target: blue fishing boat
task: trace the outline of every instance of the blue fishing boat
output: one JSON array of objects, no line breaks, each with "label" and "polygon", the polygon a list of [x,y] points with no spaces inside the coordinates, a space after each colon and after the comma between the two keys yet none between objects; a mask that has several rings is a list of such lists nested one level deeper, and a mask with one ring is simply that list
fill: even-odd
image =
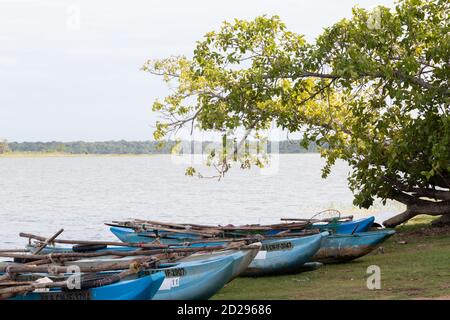
[{"label": "blue fishing boat", "polygon": [[235,276],[235,272],[241,267],[242,261],[245,259],[247,252],[239,250],[229,251],[231,252],[225,252],[220,255],[216,255],[207,254],[203,257],[199,256],[190,260],[184,261],[181,260],[173,263],[163,263],[156,268],[149,269],[140,271],[137,275],[133,275],[132,278],[141,277],[145,277],[157,273],[164,272],[165,278],[160,287],[152,299],[155,300],[201,300],[208,299],[221,289],[221,288]]},{"label": "blue fishing boat", "polygon": [[262,241],[262,247],[257,255],[242,276],[261,276],[281,274],[294,273],[299,272],[304,264],[310,261],[311,259],[321,247],[322,239],[328,235],[328,231],[323,233],[302,237],[275,239],[266,239]]},{"label": "blue fishing boat", "polygon": [[[254,243],[237,248],[231,248],[223,247],[225,249],[209,251],[198,251],[178,260],[180,262],[209,260],[231,255],[234,257],[233,271],[230,281],[238,276],[245,271],[258,253],[262,245],[260,242]],[[72,261],[65,262],[65,265],[76,265],[86,267],[93,266],[101,262],[104,263],[130,260],[130,261],[136,258],[136,256],[123,257],[119,259],[113,256],[104,256],[102,257],[86,258],[70,262]],[[56,246],[52,245],[45,248],[41,251],[41,254],[62,253],[73,253],[72,247],[60,246]],[[118,246],[109,246],[98,251],[100,252],[108,250],[113,251],[135,251],[136,247]],[[215,242],[195,244],[188,247],[196,247],[227,246],[227,242],[221,241],[223,242]],[[33,245],[27,245],[27,249],[32,252],[36,247]],[[178,244],[177,246],[173,246],[172,248],[185,248],[185,246]],[[0,261],[0,267],[4,267],[8,264],[3,265]]]},{"label": "blue fishing boat", "polygon": [[[262,240],[262,247],[250,265],[240,276],[256,276],[281,274],[297,272],[305,263],[309,261],[320,248],[323,237],[327,236],[329,233],[325,231],[319,234],[301,237],[291,237],[266,239]],[[141,233],[137,233],[128,228],[111,227],[111,231],[122,241],[135,242],[139,243],[151,238]],[[162,238],[160,240],[164,243],[175,243],[178,240]],[[208,245],[223,245],[218,238],[218,242],[209,242]],[[196,245],[205,245],[205,243]]]},{"label": "blue fishing boat", "polygon": [[[122,241],[130,243],[148,242],[152,242],[158,237],[164,244],[173,244],[181,242],[197,241],[203,238],[199,235],[194,233],[184,232],[172,232],[158,229],[158,226],[154,226],[152,230],[136,232],[131,228],[113,226],[109,229],[114,235]],[[325,223],[315,223],[307,227],[309,229],[319,229],[319,231],[328,231],[337,234],[348,234],[368,231],[374,222],[376,217],[370,216],[370,217],[349,221],[333,221]],[[275,235],[290,229],[287,225],[285,230],[282,224],[279,224],[276,229],[268,230],[261,230],[260,234],[268,236]],[[229,236],[245,236],[246,234],[243,230],[241,233],[237,232],[229,232]],[[298,232],[298,230],[291,230],[291,232]]]},{"label": "blue fishing boat", "polygon": [[[147,243],[152,242],[156,240],[156,233],[148,231],[140,232],[135,232],[132,228],[118,227],[110,227],[110,231],[119,239],[123,242],[128,243]],[[166,244],[178,244],[181,242],[186,242],[202,240],[200,236],[190,233],[173,233],[161,231],[162,232],[158,232],[159,240]]]},{"label": "blue fishing boat", "polygon": [[191,261],[195,261],[211,259],[216,259],[223,256],[231,254],[235,255],[235,260],[233,264],[233,270],[232,275],[228,282],[229,282],[239,276],[245,271],[255,258],[262,247],[262,243],[259,242],[240,248],[238,253],[234,250],[225,250],[195,253],[186,257],[181,259],[180,262]]},{"label": "blue fishing boat", "polygon": [[143,271],[142,274],[162,271],[166,274],[164,281],[156,294],[152,300],[201,300],[208,299],[223,287],[233,276],[234,267],[238,264],[243,257],[242,253],[236,252],[234,254],[197,261],[180,262],[172,264],[164,264],[155,270]]},{"label": "blue fishing boat", "polygon": [[332,222],[321,224],[323,223],[316,223],[312,224],[309,228],[318,229],[321,231],[329,231],[336,234],[347,234],[363,232],[367,232],[374,222],[376,217],[371,216],[369,217],[351,221],[341,222]]},{"label": "blue fishing boat", "polygon": [[[225,285],[225,284],[241,274],[249,265],[261,247],[261,243],[256,243],[236,249],[231,249],[208,252],[198,252],[181,259],[176,262],[168,263],[161,263],[158,267],[140,271],[139,273],[130,276],[124,279],[131,281],[142,278],[154,277],[155,274],[163,275],[164,279],[160,281],[157,292],[151,292],[152,299],[175,300],[181,299],[186,300],[192,300],[207,299],[213,295]],[[113,261],[118,262],[131,261],[137,257],[112,258],[103,257],[99,258],[85,259],[66,262],[65,265],[75,265],[83,267],[94,267],[99,264]],[[79,297],[86,297],[100,299],[97,291],[86,291],[73,293],[56,291],[54,298],[69,299]],[[26,299],[45,299],[47,295],[41,296],[35,295]],[[115,271],[101,272],[101,274],[105,275],[118,273]],[[144,299],[141,295],[138,299]],[[96,287],[94,290],[101,289]],[[123,281],[120,283],[127,283]]]},{"label": "blue fishing boat", "polygon": [[112,284],[84,290],[64,290],[52,288],[44,292],[38,292],[34,291],[26,294],[18,294],[9,300],[149,300],[153,298],[163,283],[165,276],[164,272],[155,272],[135,279],[125,280]]},{"label": "blue fishing boat", "polygon": [[387,230],[381,230],[349,234],[333,234],[325,238],[319,251],[314,256],[311,260],[326,263],[334,263],[345,262],[353,260],[363,256],[369,253],[378,247],[383,242],[396,233],[395,231],[386,229]]},{"label": "blue fishing boat", "polygon": [[[63,253],[86,252],[91,252],[96,251],[94,252],[111,251],[123,251],[125,252],[132,251],[140,249],[136,247],[122,246],[103,246],[99,248],[90,248],[85,251],[81,250],[74,250],[74,246],[63,246],[50,244],[43,248],[40,252],[40,254],[45,255],[53,253]],[[28,244],[24,247],[31,253],[34,252],[38,247],[34,244]]]}]

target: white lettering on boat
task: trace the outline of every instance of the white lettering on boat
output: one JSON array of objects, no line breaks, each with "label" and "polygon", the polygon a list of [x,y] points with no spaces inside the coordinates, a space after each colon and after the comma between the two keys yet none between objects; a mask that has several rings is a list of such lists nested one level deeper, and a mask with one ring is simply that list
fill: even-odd
[{"label": "white lettering on boat", "polygon": [[180,277],[177,277],[173,278],[165,278],[159,290],[171,290],[172,288],[179,287],[180,283]]}]

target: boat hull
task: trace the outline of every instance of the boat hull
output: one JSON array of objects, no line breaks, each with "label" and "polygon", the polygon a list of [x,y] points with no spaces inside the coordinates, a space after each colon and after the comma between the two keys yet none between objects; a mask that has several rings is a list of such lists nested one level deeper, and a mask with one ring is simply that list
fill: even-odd
[{"label": "boat hull", "polygon": [[229,256],[220,257],[216,259],[208,259],[201,261],[194,261],[182,262],[172,267],[156,269],[156,271],[164,271],[166,277],[163,283],[153,298],[153,300],[203,300],[208,299],[221,289],[233,276],[233,269],[236,263],[238,263],[242,255],[227,255]]},{"label": "boat hull", "polygon": [[[249,266],[257,255],[263,245],[260,243],[255,243],[248,246],[244,249],[240,249],[241,254],[236,257],[233,267],[232,275],[228,282],[232,281],[234,279],[244,273],[244,272]],[[216,251],[194,254],[180,260],[181,262],[190,261],[195,261],[207,259],[216,259],[219,257],[224,256],[233,252],[237,252],[234,250],[227,250],[223,251]]]},{"label": "boat hull", "polygon": [[139,278],[122,281],[110,285],[106,285],[101,287],[84,290],[71,290],[65,291],[59,290],[53,290],[46,292],[33,292],[23,295],[17,295],[9,300],[149,300],[153,298],[162,284],[165,277],[164,272],[157,272]]},{"label": "boat hull", "polygon": [[366,232],[351,234],[348,235],[336,234],[325,237],[320,249],[311,260],[323,263],[338,263],[347,262],[361,257],[369,253],[378,247],[383,242],[396,233],[394,230],[377,230],[379,231]]},{"label": "boat hull", "polygon": [[[282,274],[299,272],[304,264],[309,261],[320,248],[323,237],[329,234],[327,231],[322,233],[309,236],[278,239],[266,239],[261,242],[263,246],[245,271],[241,273],[241,276],[260,276]],[[134,232],[129,229],[117,227],[111,227],[111,231],[122,241],[141,242],[145,239],[151,239]],[[220,239],[219,242],[209,243],[209,245],[221,245]],[[161,239],[164,244],[168,239]],[[174,241],[171,238],[169,241]],[[182,243],[179,241],[176,243]]]},{"label": "boat hull", "polygon": [[277,239],[268,239],[262,241],[263,246],[248,268],[243,272],[241,276],[249,276],[253,277],[283,274],[296,273],[301,271],[303,265],[311,260],[315,253],[320,249],[323,237],[329,234],[325,231],[324,233],[308,236],[295,238]]},{"label": "boat hull", "polygon": [[[134,232],[132,229],[120,227],[110,227],[110,231],[121,241],[127,243],[147,243],[153,242],[157,239],[153,232]],[[174,236],[167,236],[164,232],[160,232],[160,235],[164,237],[159,239],[162,243],[167,244],[179,244],[179,243],[192,241],[201,240],[201,238],[195,235],[186,233],[187,234],[181,234]]]},{"label": "boat hull", "polygon": [[359,219],[346,222],[331,223],[325,224],[314,224],[310,227],[322,231],[329,231],[336,234],[348,234],[364,232],[368,231],[374,222],[376,218],[372,216],[365,218]]}]

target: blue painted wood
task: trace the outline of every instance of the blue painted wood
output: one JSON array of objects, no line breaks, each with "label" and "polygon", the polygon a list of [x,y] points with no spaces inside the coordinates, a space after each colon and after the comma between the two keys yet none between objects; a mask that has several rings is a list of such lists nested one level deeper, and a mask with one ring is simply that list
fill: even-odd
[{"label": "blue painted wood", "polygon": [[[322,238],[329,234],[326,232],[320,234],[302,237],[297,237],[278,239],[267,239],[262,241],[263,247],[248,268],[242,275],[253,276],[288,273],[295,272],[305,263],[309,261],[316,252],[320,249]],[[111,231],[122,241],[134,242],[141,242],[145,238],[134,232],[130,229],[124,228],[111,227]],[[220,245],[225,244],[220,242],[208,243],[208,245]],[[206,244],[195,244],[202,247]],[[167,239],[161,239],[165,243]],[[173,242],[171,238],[170,242]]]},{"label": "blue painted wood", "polygon": [[[371,227],[375,220],[375,217],[371,216],[370,217],[344,222],[334,222],[323,224],[317,223],[308,228],[318,229],[321,231],[327,231],[338,234],[348,234],[367,231]],[[147,232],[135,233],[132,229],[119,227],[111,227],[110,231],[123,242],[135,243],[144,242],[151,242],[155,240],[155,236],[154,232]],[[173,244],[181,242],[185,242],[201,240],[202,239],[198,235],[186,233],[174,234],[160,230],[158,231],[161,236],[161,242],[168,244]],[[286,230],[282,229],[278,229],[276,230],[271,230],[266,232],[265,235],[273,235]]]},{"label": "blue painted wood", "polygon": [[[110,231],[119,239],[123,242],[130,243],[147,243],[155,241],[155,237],[153,232],[144,232],[136,233],[133,229],[120,227],[110,227]],[[191,234],[181,234],[182,236],[177,237],[165,236],[163,232],[159,234],[164,235],[164,237],[160,239],[163,243],[168,244],[178,244],[181,242],[195,241],[201,239],[197,235]]]},{"label": "blue painted wood", "polygon": [[[248,259],[249,250],[227,250],[220,254],[210,254],[212,253],[198,254],[195,258],[190,261],[181,261],[174,263],[161,264],[158,268],[145,270],[134,276],[127,281],[119,282],[124,286],[110,285],[98,288],[90,289],[89,295],[92,300],[114,299],[129,300],[133,299],[146,300],[150,299],[161,300],[195,300],[208,299],[223,287],[227,283],[232,279],[237,276],[248,266],[252,259]],[[160,281],[150,288],[153,291],[147,292],[151,296],[145,296],[138,284],[149,278],[161,277]],[[24,300],[39,300],[45,298],[45,294],[34,293],[26,296],[19,296],[15,299]],[[125,293],[129,291],[129,296],[117,291],[121,288],[124,288]],[[125,287],[129,283],[134,283],[137,285]],[[117,272],[103,272],[104,274]],[[60,293],[57,289],[54,293]],[[72,297],[77,298],[76,293]]]},{"label": "blue painted wood", "polygon": [[[155,238],[148,233],[144,232],[136,233],[133,229],[120,227],[110,227],[110,231],[120,240],[125,243],[149,243],[155,241]],[[206,240],[201,238],[200,239],[197,235],[185,233],[183,237],[175,238],[168,238],[164,237],[159,239],[163,244],[178,245],[185,242],[197,241]],[[218,238],[217,242],[208,242],[208,246],[217,246],[222,245],[225,243]],[[206,245],[203,243],[196,244],[191,244],[190,247],[202,247]]]},{"label": "blue painted wood", "polygon": [[[324,232],[320,234],[302,237],[297,237],[278,239],[266,239],[262,241],[263,247],[248,268],[241,276],[258,276],[291,273],[298,271],[304,263],[308,262],[320,248],[323,236],[324,237],[330,233]],[[145,238],[134,232],[130,229],[124,228],[111,227],[111,231],[122,241],[134,242],[142,242]],[[208,245],[220,245],[225,244],[220,242],[208,243]],[[202,247],[206,244],[195,244]],[[167,239],[161,239],[165,244]],[[169,242],[174,243],[173,238]]]},{"label": "blue painted wood", "polygon": [[353,260],[363,256],[369,253],[378,247],[381,243],[385,241],[390,237],[395,234],[395,230],[384,229],[386,230],[381,230],[366,232],[356,233],[352,235],[348,234],[332,234],[324,239],[321,248],[313,258],[313,260],[325,263],[332,263],[345,262]]},{"label": "blue painted wood", "polygon": [[[56,253],[72,253],[74,252],[71,246],[49,245],[48,245],[43,249],[41,250],[40,254],[47,255],[45,254]],[[109,251],[111,250],[116,251],[125,251],[125,252],[138,250],[139,248],[135,247],[121,246],[108,246],[105,248],[100,249],[94,251],[96,252]],[[29,244],[24,247],[31,252],[33,252],[36,248],[36,246],[32,244]]]},{"label": "blue painted wood", "polygon": [[163,265],[155,271],[164,271],[166,276],[165,280],[152,300],[201,300],[210,298],[226,284],[233,276],[233,270],[239,263],[243,256],[242,252],[238,251],[234,253],[215,258],[206,259],[197,261],[182,262],[170,265]]},{"label": "blue painted wood", "polygon": [[165,277],[164,272],[156,272],[136,279],[124,280],[110,285],[106,285],[101,287],[84,290],[74,290],[62,291],[59,289],[52,289],[48,292],[32,292],[25,295],[17,295],[9,300],[149,300],[153,298],[162,284]]},{"label": "blue painted wood", "polygon": [[326,224],[313,224],[310,228],[316,228],[322,231],[329,231],[333,233],[340,234],[348,234],[367,231],[372,225],[375,221],[375,217],[371,216],[369,217],[351,221],[345,222],[339,222],[333,223],[333,222]]},{"label": "blue painted wood", "polygon": [[329,234],[327,231],[319,234],[303,237],[276,239],[268,239],[262,241],[263,246],[258,254],[248,268],[241,276],[260,276],[281,274],[294,273],[299,272],[304,264],[310,261],[313,256],[320,249],[323,238]]}]

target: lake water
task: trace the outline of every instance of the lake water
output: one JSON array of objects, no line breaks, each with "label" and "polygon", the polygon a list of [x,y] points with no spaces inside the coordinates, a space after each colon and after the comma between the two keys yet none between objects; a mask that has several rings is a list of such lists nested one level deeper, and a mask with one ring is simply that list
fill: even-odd
[{"label": "lake water", "polygon": [[274,157],[271,167],[265,170],[256,169],[246,170],[232,168],[222,181],[187,177],[183,174],[188,164],[169,155],[146,156],[94,157],[0,157],[0,248],[22,247],[27,241],[18,237],[18,232],[30,232],[46,236],[54,233],[60,228],[66,229],[60,238],[114,239],[103,222],[114,219],[119,220],[133,217],[176,222],[215,224],[222,223],[277,223],[280,217],[311,217],[314,213],[329,208],[339,209],[345,214],[360,216],[375,214],[379,221],[402,210],[403,206],[392,201],[385,206],[378,204],[369,210],[360,210],[352,206],[352,195],[347,186],[348,167],[343,163],[338,163],[328,179],[321,179],[321,169],[324,163],[318,154],[296,154]]}]

